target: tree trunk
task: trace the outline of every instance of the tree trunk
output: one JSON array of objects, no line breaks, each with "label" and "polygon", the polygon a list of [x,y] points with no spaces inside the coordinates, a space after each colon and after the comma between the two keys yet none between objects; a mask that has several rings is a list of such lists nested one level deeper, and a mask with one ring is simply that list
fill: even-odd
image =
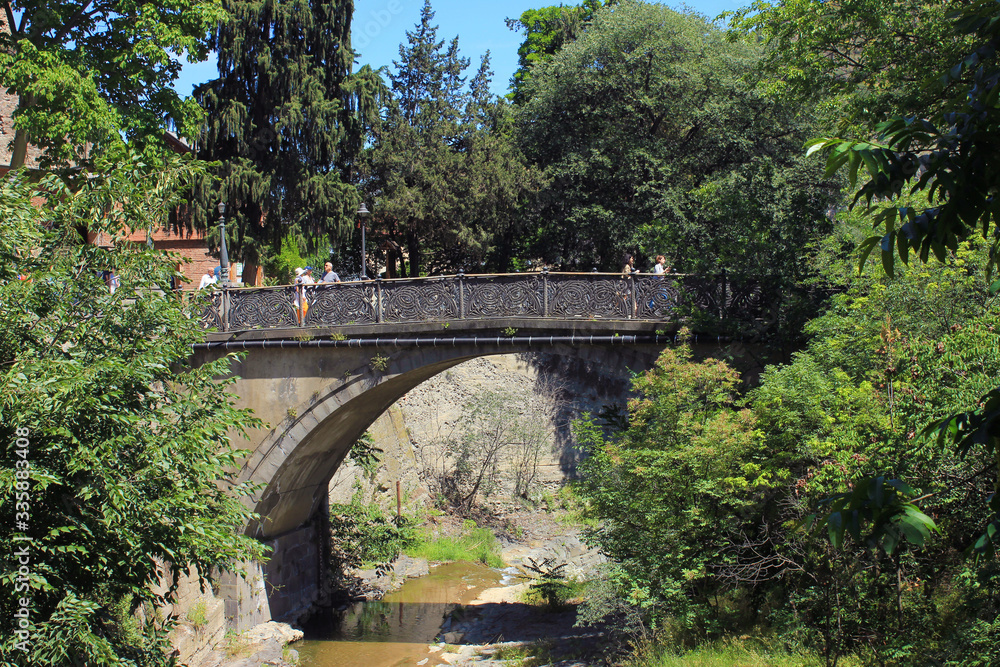
[{"label": "tree trunk", "polygon": [[420,259],[420,242],[416,234],[408,234],[409,264],[409,270],[408,274],[410,278],[414,278],[419,277],[421,263]]},{"label": "tree trunk", "polygon": [[[27,131],[22,129],[17,129],[15,135],[11,156],[10,166],[12,170],[25,166],[27,149],[29,138]],[[17,113],[27,109],[34,105],[34,95],[28,94],[19,97]]]}]

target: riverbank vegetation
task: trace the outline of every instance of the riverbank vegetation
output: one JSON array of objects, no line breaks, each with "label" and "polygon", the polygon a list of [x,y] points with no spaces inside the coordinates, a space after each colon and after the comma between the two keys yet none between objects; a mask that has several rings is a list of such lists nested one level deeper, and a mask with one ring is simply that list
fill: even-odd
[{"label": "riverbank vegetation", "polygon": [[359,491],[348,504],[331,504],[329,508],[331,545],[331,563],[335,575],[340,576],[351,568],[384,566],[402,553],[415,558],[422,558],[430,562],[464,561],[483,564],[495,568],[504,567],[495,533],[490,528],[478,526],[475,521],[466,518],[454,534],[441,534],[434,531],[425,511],[412,515],[405,513],[391,515],[375,502],[366,502]]},{"label": "riverbank vegetation", "polygon": [[[706,642],[697,648],[686,650],[678,650],[665,647],[645,646],[636,650],[635,655],[624,663],[628,667],[822,667],[825,663],[821,657],[814,654],[792,653],[779,644],[769,644],[765,641],[751,639],[746,637]],[[843,667],[856,667],[858,663],[853,660],[845,660],[838,663]]]},{"label": "riverbank vegetation", "polygon": [[436,535],[424,533],[419,541],[405,550],[406,555],[425,559],[432,562],[463,561],[483,564],[495,568],[501,568],[505,565],[500,556],[500,548],[494,533],[490,528],[477,526],[474,522],[466,520],[457,536]]},{"label": "riverbank vegetation", "polygon": [[[831,663],[853,654],[866,663],[917,664],[969,655],[995,638],[998,609],[996,565],[962,558],[982,524],[981,502],[991,494],[996,478],[995,467],[918,438],[924,424],[974,403],[1000,377],[1000,300],[985,289],[986,250],[980,244],[964,247],[946,264],[915,266],[892,279],[876,275],[858,280],[845,294],[835,297],[829,312],[809,323],[810,342],[789,364],[767,369],[757,387],[740,397],[735,372],[719,360],[695,361],[684,346],[664,352],[655,369],[637,378],[627,427],[608,427],[591,418],[577,423],[578,436],[589,449],[579,490],[602,521],[590,534],[619,566],[611,574],[618,598],[636,606],[668,646],[696,646],[707,640],[736,633],[772,633],[788,645],[818,651]],[[878,507],[888,506],[891,495],[920,498],[920,512],[933,517],[937,529],[925,534],[895,523],[896,534],[879,539],[863,526],[838,546],[808,528],[810,514],[872,471],[886,471]],[[908,487],[893,488],[890,479],[906,479]]]}]

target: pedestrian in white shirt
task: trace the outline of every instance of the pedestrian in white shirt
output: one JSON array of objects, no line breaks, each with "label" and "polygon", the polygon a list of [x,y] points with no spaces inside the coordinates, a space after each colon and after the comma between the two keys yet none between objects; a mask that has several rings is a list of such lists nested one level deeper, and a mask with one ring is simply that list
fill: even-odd
[{"label": "pedestrian in white shirt", "polygon": [[206,270],[205,276],[203,275],[199,284],[199,289],[205,289],[213,285],[217,284],[217,279],[213,270],[210,268]]}]

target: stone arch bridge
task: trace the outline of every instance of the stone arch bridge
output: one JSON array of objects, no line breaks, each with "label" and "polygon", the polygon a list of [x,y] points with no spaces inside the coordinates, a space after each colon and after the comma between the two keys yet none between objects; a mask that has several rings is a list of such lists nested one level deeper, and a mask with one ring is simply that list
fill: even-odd
[{"label": "stone arch bridge", "polygon": [[206,342],[196,345],[195,362],[203,362],[233,352],[243,353],[231,363],[239,406],[252,408],[268,426],[233,444],[250,452],[237,479],[257,482],[262,490],[250,501],[259,517],[246,531],[272,546],[273,554],[268,564],[247,564],[249,578],[225,577],[220,591],[231,626],[242,630],[264,620],[294,618],[321,594],[324,575],[324,519],[329,481],[353,445],[378,416],[418,384],[464,361],[487,355],[538,352],[583,359],[597,366],[642,370],[650,367],[683,320],[707,317],[712,320],[760,318],[769,299],[761,286],[720,277],[668,276],[538,273],[357,282],[303,287],[228,289],[213,292],[201,318],[207,329]]}]

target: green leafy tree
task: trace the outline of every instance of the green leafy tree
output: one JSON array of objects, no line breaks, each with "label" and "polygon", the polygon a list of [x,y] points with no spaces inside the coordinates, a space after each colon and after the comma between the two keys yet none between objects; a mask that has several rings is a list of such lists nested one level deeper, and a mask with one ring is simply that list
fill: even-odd
[{"label": "green leafy tree", "polygon": [[969,41],[956,34],[948,17],[957,4],[946,0],[850,0],[834,3],[817,0],[781,0],[774,2],[758,1],[730,15],[730,35],[737,40],[748,34],[760,39],[766,46],[760,67],[767,72],[765,89],[816,116],[829,128],[840,125],[862,133],[874,123],[894,114],[926,114],[940,106],[942,92],[949,97],[962,96],[958,86],[944,91],[937,81],[939,73],[947,69],[964,53]]},{"label": "green leafy tree", "polygon": [[24,165],[29,142],[44,149],[43,164],[84,165],[99,154],[123,155],[125,139],[135,146],[163,147],[162,135],[169,121],[183,134],[195,130],[203,115],[191,98],[181,98],[170,86],[180,72],[182,56],[193,62],[207,58],[210,31],[225,16],[221,0],[130,2],[119,0],[11,0],[4,2],[0,28],[0,85],[18,95],[11,163],[14,168]]},{"label": "green leafy tree", "polygon": [[721,590],[711,570],[725,560],[722,549],[732,535],[739,533],[756,493],[784,480],[753,461],[760,448],[752,414],[734,408],[739,374],[719,360],[694,361],[687,346],[663,351],[654,369],[638,376],[633,383],[639,397],[629,402],[629,427],[607,436],[592,418],[575,422],[573,430],[589,456],[580,464],[582,479],[579,489],[602,524],[590,536],[627,574],[620,584],[627,600],[662,619],[666,613],[687,626],[710,627],[713,615],[706,602]]},{"label": "green leafy tree", "polygon": [[722,32],[698,15],[679,13],[658,4],[624,1],[597,11],[587,31],[552,57],[533,66],[531,77],[523,84],[528,100],[517,109],[518,140],[530,161],[545,170],[548,185],[541,191],[535,217],[537,225],[524,252],[563,267],[618,269],[624,251],[650,256],[665,254],[675,271],[708,273],[726,270],[743,273],[794,276],[803,272],[802,249],[830,226],[825,214],[836,195],[813,162],[802,157],[799,147],[809,131],[793,111],[761,93],[754,84],[760,51],[749,39],[730,43]]},{"label": "green leafy tree", "polygon": [[[942,76],[941,84],[957,86],[960,94],[942,99],[939,111],[924,118],[897,116],[876,125],[877,138],[863,141],[828,137],[812,141],[810,151],[828,150],[828,173],[846,166],[851,184],[857,185],[859,173],[868,177],[859,187],[853,204],[866,203],[865,211],[881,234],[862,242],[861,265],[875,248],[879,248],[884,269],[892,276],[897,258],[905,264],[914,256],[924,263],[933,255],[941,262],[957,250],[960,241],[977,234],[991,241],[988,279],[1000,258],[1000,200],[996,199],[999,172],[997,138],[1000,134],[1000,69],[997,65],[997,49],[1000,44],[1000,13],[995,2],[973,2],[954,14],[956,32],[973,41],[973,49]],[[975,401],[976,408],[936,420],[925,432],[943,443],[950,442],[963,454],[974,452],[1000,469],[1000,389],[995,388]],[[977,555],[993,556],[1000,541],[1000,485],[988,496],[984,530],[972,549]],[[923,203],[914,204],[906,197],[923,194]],[[1000,289],[1000,280],[991,289]]]},{"label": "green leafy tree", "polygon": [[376,224],[407,248],[410,276],[439,273],[488,264],[504,270],[519,227],[521,203],[537,186],[538,174],[524,165],[522,156],[509,139],[510,121],[506,103],[489,94],[490,71],[488,52],[468,87],[464,73],[470,62],[459,55],[457,37],[447,44],[437,38],[437,27],[432,24],[434,13],[427,0],[414,31],[407,33],[408,45],[401,45],[395,71],[389,74],[393,95],[369,156],[369,173],[365,186],[375,200]]},{"label": "green leafy tree", "polygon": [[526,10],[516,19],[507,18],[505,22],[508,28],[516,32],[524,32],[524,40],[518,49],[518,68],[512,76],[510,97],[516,105],[525,102],[524,82],[529,77],[533,66],[558,52],[564,45],[576,39],[591,21],[597,8],[612,3],[607,0],[587,0],[578,6],[552,6]]},{"label": "green leafy tree", "polygon": [[[163,170],[162,163],[109,165],[102,173],[69,186],[53,176],[32,184],[23,178],[5,179],[0,186],[0,432],[3,440],[0,497],[4,517],[0,579],[5,614],[0,651],[4,664],[36,666],[93,665],[165,665],[169,663],[162,609],[167,600],[154,592],[154,585],[174,582],[190,568],[204,581],[234,561],[262,557],[262,545],[241,534],[251,515],[242,498],[253,490],[232,480],[243,456],[229,447],[229,435],[260,426],[248,411],[234,408],[227,384],[228,358],[196,368],[190,366],[191,345],[203,336],[198,321],[169,288],[178,259],[125,241],[130,230],[159,226],[177,201],[176,191],[192,174],[190,165]],[[114,244],[110,249],[84,243],[80,229],[101,233]],[[122,284],[112,293],[102,273],[113,270]],[[27,600],[26,626],[12,615]]]},{"label": "green leafy tree", "polygon": [[[755,390],[736,402],[737,376],[721,362],[694,363],[684,347],[664,352],[655,369],[636,379],[639,397],[629,404],[629,420],[606,433],[593,422],[577,422],[576,433],[591,455],[581,466],[581,490],[604,524],[591,535],[619,566],[612,579],[621,598],[650,615],[678,641],[697,641],[726,632],[741,633],[762,622],[786,642],[822,651],[830,665],[851,653],[867,664],[920,665],[970,654],[970,647],[987,644],[997,630],[996,567],[972,568],[959,557],[982,522],[981,502],[996,482],[992,463],[961,457],[951,449],[917,445],[921,426],[977,399],[1000,375],[1000,301],[983,287],[988,256],[981,243],[963,247],[943,265],[916,265],[891,278],[880,274],[857,277],[846,293],[834,297],[828,312],[808,323],[809,344],[786,365],[768,367]],[[830,522],[833,538],[804,529],[819,503],[835,506],[840,522]],[[991,645],[983,664],[997,654]]]},{"label": "green leafy tree", "polygon": [[235,255],[255,264],[288,237],[301,240],[301,250],[330,247],[350,233],[360,198],[353,183],[356,158],[371,127],[377,122],[378,104],[385,88],[378,75],[367,66],[352,74],[355,54],[351,48],[350,33],[354,2],[313,0],[230,0],[225,4],[232,18],[220,25],[212,41],[219,54],[219,77],[199,87],[194,94],[207,111],[207,125],[199,143],[199,157],[220,163],[212,179],[205,179],[195,190],[193,214],[196,225],[212,221],[217,202],[227,202],[227,217],[235,226],[230,245]]},{"label": "green leafy tree", "polygon": [[[943,265],[914,265],[891,278],[879,274],[856,277],[848,291],[835,297],[828,312],[808,324],[809,345],[785,366],[769,368],[748,398],[772,465],[788,472],[789,482],[776,499],[772,525],[758,541],[756,557],[743,557],[734,572],[746,581],[788,597],[797,617],[773,620],[791,629],[800,622],[831,657],[842,651],[869,653],[874,661],[915,664],[967,654],[966,642],[987,636],[996,608],[996,598],[979,590],[996,576],[996,568],[970,568],[958,558],[981,523],[981,499],[989,495],[996,477],[991,465],[958,455],[953,449],[922,445],[917,437],[925,424],[960,409],[989,389],[1000,372],[1000,339],[995,325],[1000,302],[985,289],[984,276],[988,258],[981,243],[963,247]],[[818,505],[829,508],[824,535],[813,535],[794,526],[807,526]],[[748,573],[780,562],[768,581],[755,581]]]}]

